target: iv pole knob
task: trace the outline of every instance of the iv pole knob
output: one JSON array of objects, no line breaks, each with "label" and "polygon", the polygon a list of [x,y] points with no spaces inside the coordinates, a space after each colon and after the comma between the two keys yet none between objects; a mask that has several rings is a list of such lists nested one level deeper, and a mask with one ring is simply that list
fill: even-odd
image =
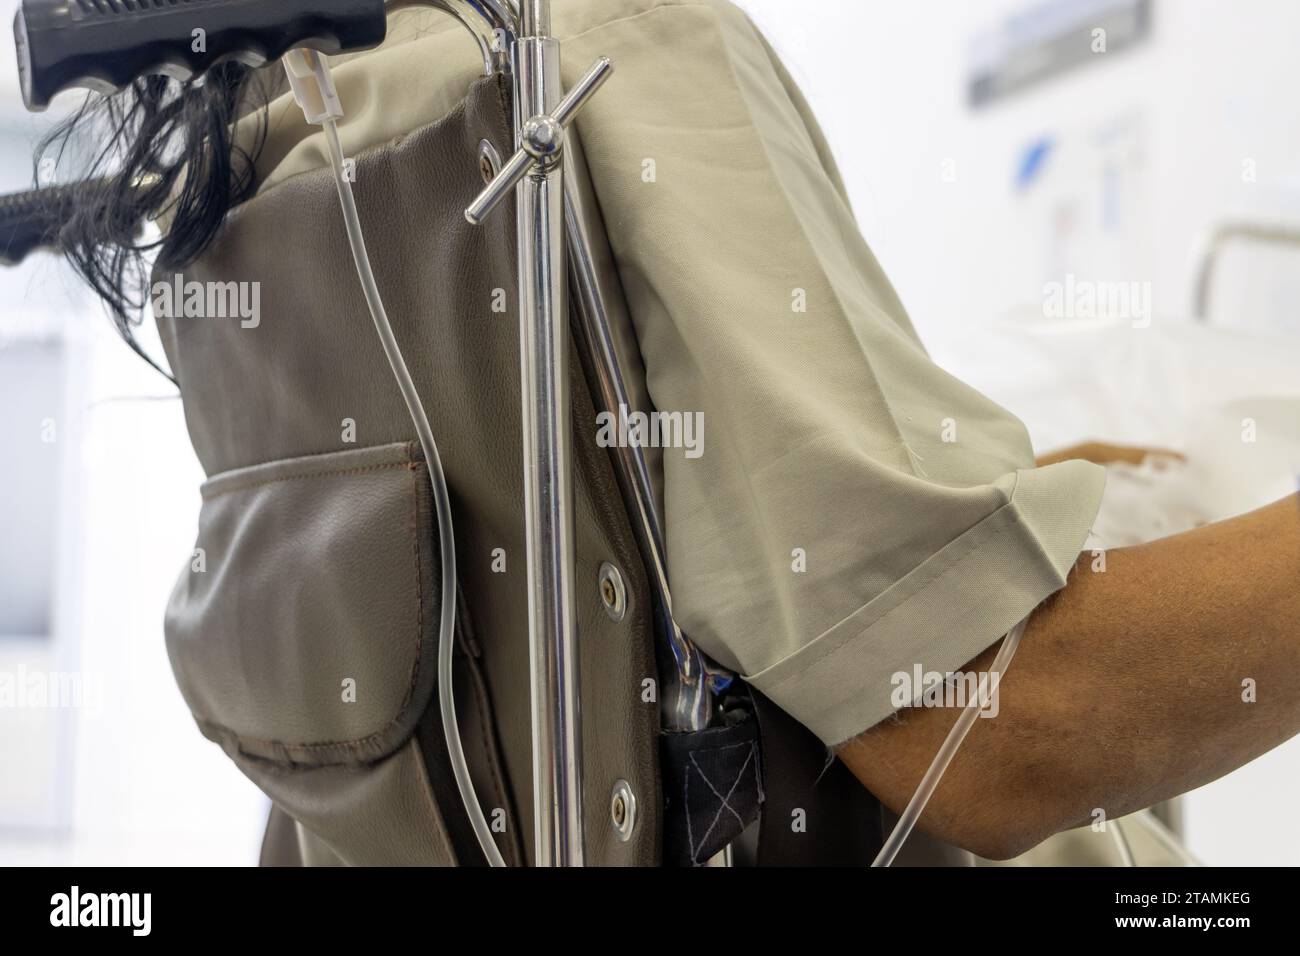
[{"label": "iv pole knob", "polygon": [[560,160],[563,149],[565,130],[579,111],[612,73],[614,67],[608,57],[601,57],[565,96],[550,115],[544,114],[532,117],[525,121],[520,130],[521,146],[479,194],[465,211],[465,218],[472,224],[480,224],[535,166],[545,168]]}]

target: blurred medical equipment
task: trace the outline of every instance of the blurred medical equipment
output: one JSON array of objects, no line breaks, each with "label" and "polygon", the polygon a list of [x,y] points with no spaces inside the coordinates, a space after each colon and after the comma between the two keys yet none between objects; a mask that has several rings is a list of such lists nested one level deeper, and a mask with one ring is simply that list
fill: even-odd
[{"label": "blurred medical equipment", "polygon": [[1151,32],[1152,10],[1151,0],[1038,0],[1032,3],[1017,5],[996,24],[973,37],[969,45],[967,100],[973,108],[985,107],[1039,85],[1063,74],[1095,62],[1097,52],[1119,52],[1144,42]]},{"label": "blurred medical equipment", "polygon": [[1225,248],[1239,242],[1268,245],[1286,248],[1300,247],[1300,226],[1291,223],[1244,219],[1231,219],[1216,224],[1206,232],[1195,258],[1196,268],[1193,304],[1193,318],[1202,322],[1212,321],[1210,311],[1214,304],[1215,277]]}]

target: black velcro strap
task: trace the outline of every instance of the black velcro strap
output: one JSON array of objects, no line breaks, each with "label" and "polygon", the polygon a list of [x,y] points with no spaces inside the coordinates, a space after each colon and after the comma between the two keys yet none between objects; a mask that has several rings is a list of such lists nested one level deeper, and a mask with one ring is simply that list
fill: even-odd
[{"label": "black velcro strap", "polygon": [[696,732],[662,732],[661,737],[661,769],[665,807],[664,858],[665,865],[700,866],[733,841],[745,828],[758,819],[764,798],[762,761],[757,722],[750,709],[738,709],[728,713],[729,724]]}]

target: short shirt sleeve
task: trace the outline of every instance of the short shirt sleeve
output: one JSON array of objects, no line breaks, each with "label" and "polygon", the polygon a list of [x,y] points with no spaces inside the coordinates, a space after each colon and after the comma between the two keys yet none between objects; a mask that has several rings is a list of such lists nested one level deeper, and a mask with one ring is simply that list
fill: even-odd
[{"label": "short shirt sleeve", "polygon": [[728,4],[709,2],[639,4],[640,11],[565,38],[566,76],[601,52],[613,58],[617,78],[587,105],[579,129],[644,359],[649,394],[657,411],[694,416],[701,424],[695,447],[663,450],[663,506],[674,609],[682,628],[711,656],[742,675],[830,745],[841,743],[892,713],[895,673],[959,670],[1065,583],[1099,507],[1105,470],[1081,461],[1035,469],[1028,435],[1018,419],[933,364],[896,296],[860,235],[819,132],[792,84],[746,17]]}]

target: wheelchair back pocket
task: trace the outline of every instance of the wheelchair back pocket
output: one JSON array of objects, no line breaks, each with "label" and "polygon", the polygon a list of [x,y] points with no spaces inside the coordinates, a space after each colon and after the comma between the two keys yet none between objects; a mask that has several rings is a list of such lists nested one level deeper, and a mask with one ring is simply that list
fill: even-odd
[{"label": "wheelchair back pocket", "polygon": [[175,585],[166,616],[167,649],[179,686],[204,736],[220,744],[245,773],[295,820],[347,863],[452,864],[456,861],[416,732],[435,692],[440,570],[427,471],[415,446],[399,444],[284,460],[223,473],[204,483],[198,539],[192,561]]}]

